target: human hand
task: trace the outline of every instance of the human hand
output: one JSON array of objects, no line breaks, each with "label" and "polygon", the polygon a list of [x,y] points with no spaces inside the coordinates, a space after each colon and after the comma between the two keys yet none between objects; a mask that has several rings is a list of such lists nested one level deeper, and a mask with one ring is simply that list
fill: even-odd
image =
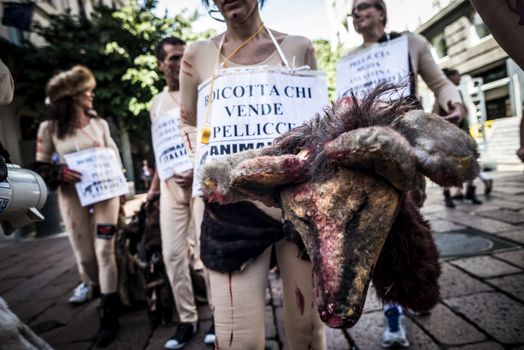
[{"label": "human hand", "polygon": [[80,181],[82,176],[82,174],[65,166],[63,166],[60,170],[60,179],[62,182],[71,183],[75,183]]},{"label": "human hand", "polygon": [[189,170],[181,174],[176,174],[172,177],[175,179],[175,183],[184,188],[186,188],[192,186],[193,178],[193,170]]},{"label": "human hand", "polygon": [[516,153],[518,157],[519,157],[522,162],[524,162],[524,146],[523,146],[519,148]]},{"label": "human hand", "polygon": [[458,125],[462,119],[466,117],[467,113],[467,109],[466,108],[462,103],[458,103],[458,102],[453,103],[450,101],[447,102],[448,111],[448,115],[444,117],[444,119],[453,124]]},{"label": "human hand", "polygon": [[147,201],[151,201],[155,199],[156,196],[160,195],[160,191],[154,190],[151,187],[147,193],[146,198]]}]

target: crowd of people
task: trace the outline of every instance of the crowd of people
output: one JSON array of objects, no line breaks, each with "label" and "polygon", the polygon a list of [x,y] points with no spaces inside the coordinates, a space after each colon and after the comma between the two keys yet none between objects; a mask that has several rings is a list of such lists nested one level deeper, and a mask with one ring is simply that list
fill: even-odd
[{"label": "crowd of people", "polygon": [[[278,32],[265,26],[260,13],[265,0],[225,1],[202,1],[207,11],[218,11],[226,24],[226,31],[212,38],[187,44],[179,38],[169,37],[157,43],[155,50],[158,68],[165,78],[166,88],[151,100],[150,115],[152,124],[161,127],[163,121],[175,121],[171,139],[187,158],[183,164],[159,169],[162,158],[155,146],[156,172],[145,160],[142,173],[149,200],[160,194],[160,225],[163,258],[179,321],[172,337],[166,340],[165,349],[182,349],[197,332],[198,314],[190,274],[190,265],[205,277],[208,301],[213,313],[213,324],[206,332],[204,342],[223,349],[264,349],[264,308],[266,284],[272,253],[276,256],[283,285],[284,324],[291,349],[326,349],[324,326],[315,308],[303,305],[314,305],[312,263],[304,256],[300,242],[283,237],[282,211],[257,201],[228,204],[207,203],[197,195],[197,168],[207,161],[199,152],[216,134],[211,126],[219,108],[213,88],[222,84],[232,69],[250,76],[277,67],[291,70],[301,67],[313,71],[317,70],[315,51],[310,39]],[[111,149],[122,168],[118,149],[110,134],[108,123],[93,110],[95,77],[87,67],[77,65],[52,77],[45,88],[50,105],[48,120],[41,123],[38,131],[35,167],[51,188],[57,191],[61,213],[75,257],[81,282],[68,300],[72,304],[81,304],[101,295],[100,327],[97,337],[97,346],[106,347],[116,337],[119,327],[118,273],[115,256],[115,235],[123,196],[114,196],[86,206],[82,204],[75,186],[85,176],[67,165],[63,156],[96,148]],[[437,113],[469,134],[468,111],[458,88],[460,76],[456,70],[441,70],[434,61],[427,41],[420,35],[409,32],[386,32],[388,13],[384,0],[354,0],[349,10],[355,31],[362,36],[363,43],[347,55],[354,58],[369,48],[390,43],[399,38],[407,39],[407,51],[399,53],[407,61],[406,97],[418,108],[422,107],[417,97],[417,76],[421,77],[435,94]],[[383,347],[410,346],[403,319],[404,309],[398,304],[384,304],[385,326],[381,343]],[[480,205],[472,182],[468,182],[466,193],[457,192],[454,198],[464,198]],[[449,189],[444,189],[446,206],[455,207]],[[491,191],[493,180],[482,178],[487,196]],[[246,243],[257,239],[261,242],[254,250]],[[295,302],[297,289],[301,296],[301,303]],[[524,160],[522,147],[518,154]]]}]

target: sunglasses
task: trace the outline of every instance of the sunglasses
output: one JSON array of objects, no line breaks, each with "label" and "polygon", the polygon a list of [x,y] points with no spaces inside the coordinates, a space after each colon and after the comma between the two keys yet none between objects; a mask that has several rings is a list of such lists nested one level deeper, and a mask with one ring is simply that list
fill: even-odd
[{"label": "sunglasses", "polygon": [[378,4],[366,3],[360,3],[354,7],[349,15],[350,16],[356,16],[356,11],[361,12],[373,7],[377,8],[378,9],[383,9]]}]

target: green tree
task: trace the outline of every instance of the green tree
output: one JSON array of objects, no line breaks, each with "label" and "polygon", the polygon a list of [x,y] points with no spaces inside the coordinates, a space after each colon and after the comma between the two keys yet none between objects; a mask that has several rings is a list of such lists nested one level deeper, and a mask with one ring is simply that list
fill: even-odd
[{"label": "green tree", "polygon": [[313,41],[313,43],[316,50],[316,53],[319,69],[325,72],[327,76],[328,86],[328,91],[330,100],[335,99],[336,77],[336,64],[342,54],[342,48],[338,47],[334,50],[332,50],[329,41],[321,39]]},{"label": "green tree", "polygon": [[[191,41],[201,37],[211,36],[211,31],[197,35],[192,32],[192,24],[197,15],[184,13],[170,18],[156,16],[152,11],[156,5],[156,0],[137,1],[132,0],[129,5],[117,10],[104,6],[98,6],[90,16],[65,14],[50,16],[48,25],[34,24],[33,33],[43,38],[47,44],[39,47],[31,46],[14,49],[17,91],[26,98],[26,105],[38,111],[44,110],[44,87],[49,78],[57,71],[68,69],[76,64],[84,64],[92,70],[97,80],[95,107],[99,114],[114,121],[119,127],[128,130],[131,140],[141,140],[132,144],[138,147],[150,144],[149,119],[148,113],[149,101],[165,85],[156,69],[156,60],[153,53],[154,45],[162,38],[173,35]],[[46,114],[39,112],[40,117]]]}]

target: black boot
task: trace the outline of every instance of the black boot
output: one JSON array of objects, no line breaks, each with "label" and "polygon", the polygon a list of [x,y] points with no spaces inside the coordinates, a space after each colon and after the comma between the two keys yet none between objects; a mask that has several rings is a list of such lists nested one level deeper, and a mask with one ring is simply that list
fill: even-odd
[{"label": "black boot", "polygon": [[444,196],[445,204],[447,208],[455,208],[455,205],[452,198],[449,190],[447,189],[443,191]]},{"label": "black boot", "polygon": [[105,347],[109,345],[115,338],[117,334],[119,328],[119,324],[118,319],[120,310],[120,301],[117,293],[113,293],[109,294],[102,294],[101,299],[101,304],[99,312],[100,316],[100,327],[97,336],[97,347]]},{"label": "black boot", "polygon": [[482,200],[481,202],[476,196],[476,187],[471,185],[472,186],[468,186],[466,192],[465,199],[470,200],[471,200],[472,204],[482,204]]}]

